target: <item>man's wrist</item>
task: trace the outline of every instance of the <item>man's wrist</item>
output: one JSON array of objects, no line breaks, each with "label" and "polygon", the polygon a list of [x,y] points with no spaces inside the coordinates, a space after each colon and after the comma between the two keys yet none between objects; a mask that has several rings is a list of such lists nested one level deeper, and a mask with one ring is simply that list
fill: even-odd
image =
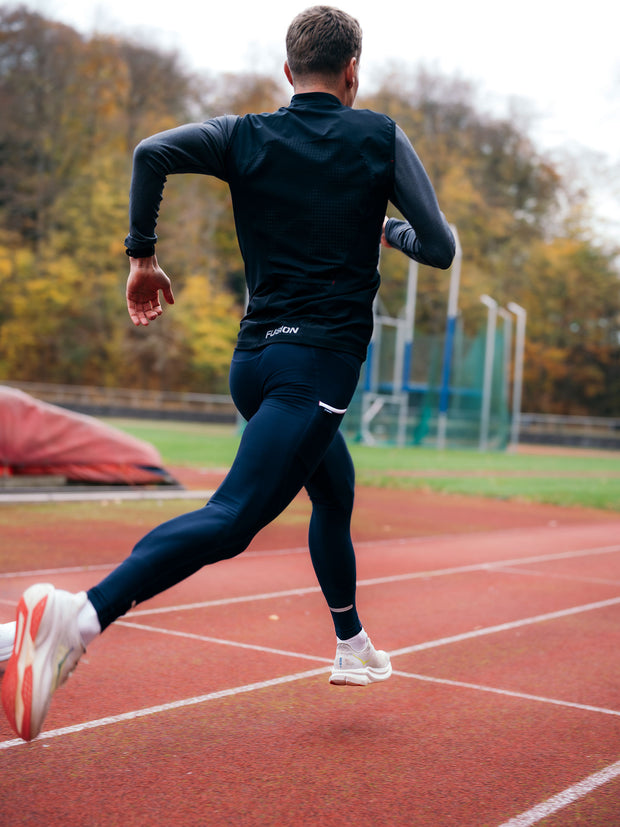
[{"label": "man's wrist", "polygon": [[149,247],[133,248],[127,248],[125,252],[129,257],[134,258],[147,258],[152,257],[155,253],[155,249],[153,244]]},{"label": "man's wrist", "polygon": [[390,246],[393,246],[392,240],[390,238],[391,231],[396,225],[397,219],[391,217],[386,220],[383,230],[383,233],[386,240]]}]

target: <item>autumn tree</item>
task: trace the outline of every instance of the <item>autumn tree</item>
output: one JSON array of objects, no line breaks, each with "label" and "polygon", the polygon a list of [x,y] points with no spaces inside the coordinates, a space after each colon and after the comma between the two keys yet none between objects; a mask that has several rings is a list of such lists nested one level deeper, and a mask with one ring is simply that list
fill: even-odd
[{"label": "autumn tree", "polygon": [[538,242],[530,248],[524,267],[521,304],[529,308],[525,408],[563,414],[586,414],[596,411],[598,415],[617,416],[620,412],[620,343],[618,337],[620,318],[620,282],[609,255],[592,243],[576,237],[565,237]]},{"label": "autumn tree", "polygon": [[[178,304],[147,330],[132,328],[123,305],[127,266],[122,243],[127,231],[127,205],[133,149],[143,137],[188,121],[200,121],[219,114],[270,111],[288,103],[290,90],[281,79],[249,74],[198,77],[184,70],[177,54],[110,36],[84,37],[70,28],[18,7],[0,9],[0,257],[0,375],[7,378],[196,391],[225,390],[228,361],[245,303],[245,283],[227,184],[208,176],[176,175],[168,178],[158,226],[158,257],[173,280]],[[427,169],[449,221],[457,226],[464,253],[459,303],[467,326],[476,331],[485,321],[479,295],[489,292],[501,305],[514,300],[528,310],[525,407],[534,410],[617,415],[620,305],[613,249],[603,248],[587,223],[587,193],[574,187],[529,139],[527,125],[515,115],[499,119],[482,109],[473,84],[420,69],[416,72],[392,67],[373,93],[358,103],[391,115],[406,132]],[[448,281],[446,273],[421,267],[415,327],[421,332],[440,337],[444,331]],[[404,304],[408,260],[395,251],[383,251],[381,301],[396,316]]]},{"label": "autumn tree", "polygon": [[79,102],[84,100],[82,70],[85,45],[81,37],[66,25],[49,23],[39,15],[20,10],[0,10],[0,104],[2,115],[0,130],[0,214],[3,226],[18,233],[23,239],[33,244],[45,237],[49,223],[51,208],[59,194],[70,185],[79,164],[80,148],[66,137],[72,134],[74,138],[81,133],[83,113]]},{"label": "autumn tree", "polygon": [[[491,293],[502,302],[516,298],[511,292],[526,249],[531,241],[544,235],[547,216],[553,212],[560,180],[552,165],[537,153],[530,140],[514,123],[481,112],[476,100],[475,87],[463,80],[446,78],[421,69],[415,74],[402,69],[387,76],[376,93],[362,104],[386,113],[396,120],[408,136],[426,168],[448,220],[457,227],[465,254],[462,279],[461,298],[463,304],[475,303],[481,291]],[[442,273],[425,273],[428,289],[420,294],[420,326],[438,333],[437,316],[445,314],[445,301],[434,298],[446,279]],[[403,284],[403,276],[395,273],[395,279],[385,278],[385,292],[389,297],[390,282],[396,285],[397,301],[403,301],[398,286]]]},{"label": "autumn tree", "polygon": [[[155,380],[163,387],[178,386],[182,379],[197,383],[206,373],[191,367],[195,358],[203,365],[209,354],[208,336],[201,339],[203,354],[195,357],[195,348],[184,344],[187,333],[162,331],[168,338],[148,371],[136,371],[131,357],[143,368],[149,347],[138,347],[123,305],[127,266],[122,240],[127,233],[127,204],[133,147],[143,137],[188,119],[202,108],[210,87],[182,72],[177,56],[106,37],[82,38],[74,30],[22,9],[0,11],[0,100],[7,115],[0,124],[0,224],[3,228],[0,274],[4,300],[0,309],[0,369],[6,377],[104,385],[149,384]],[[181,289],[187,275],[202,267],[213,285],[224,284],[214,237],[220,231],[217,218],[225,212],[227,195],[221,182],[213,182],[206,201],[191,191],[199,183],[183,175],[166,200],[172,231],[161,246]],[[189,358],[190,368],[184,372],[178,368],[181,358]],[[211,381],[221,384],[219,368],[209,374]],[[204,221],[194,221],[202,200]],[[196,227],[196,239],[184,235],[189,227]],[[225,240],[235,234],[231,218]],[[231,349],[235,334],[234,327],[228,336]]]},{"label": "autumn tree", "polygon": [[[513,300],[528,309],[528,320],[524,406],[527,410],[570,413],[598,412],[602,415],[618,415],[618,378],[620,315],[620,284],[614,258],[617,251],[598,245],[587,222],[587,193],[564,180],[552,162],[538,151],[517,119],[501,119],[482,111],[475,98],[475,88],[465,81],[437,76],[422,69],[417,74],[394,69],[373,95],[362,103],[391,115],[407,133],[433,181],[441,205],[450,222],[457,226],[464,253],[459,301],[470,333],[483,325],[486,311],[479,303],[481,293],[491,294],[502,306]],[[423,332],[440,335],[444,329],[448,279],[444,273],[420,267],[416,327]],[[394,316],[403,305],[407,265],[398,254],[390,251],[382,255],[383,299]]]}]

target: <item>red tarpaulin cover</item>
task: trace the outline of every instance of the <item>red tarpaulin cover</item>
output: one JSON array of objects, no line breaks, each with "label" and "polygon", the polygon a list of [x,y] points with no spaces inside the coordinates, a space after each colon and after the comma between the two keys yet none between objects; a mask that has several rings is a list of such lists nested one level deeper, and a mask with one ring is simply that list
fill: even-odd
[{"label": "red tarpaulin cover", "polygon": [[160,455],[152,445],[117,430],[92,417],[75,413],[41,401],[13,387],[0,386],[0,476],[35,475],[50,475],[61,476],[72,482],[119,484],[145,484],[174,482],[163,469]]}]

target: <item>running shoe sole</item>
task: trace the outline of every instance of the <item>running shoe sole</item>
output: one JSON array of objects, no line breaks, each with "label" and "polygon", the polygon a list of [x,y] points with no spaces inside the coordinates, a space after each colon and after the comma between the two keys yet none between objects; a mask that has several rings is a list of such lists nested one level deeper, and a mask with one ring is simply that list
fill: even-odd
[{"label": "running shoe sole", "polygon": [[358,670],[346,670],[348,671],[333,670],[330,679],[330,684],[342,686],[346,685],[357,686],[365,686],[375,682],[385,681],[392,675],[392,667],[389,663],[384,669],[377,669],[369,667]]}]

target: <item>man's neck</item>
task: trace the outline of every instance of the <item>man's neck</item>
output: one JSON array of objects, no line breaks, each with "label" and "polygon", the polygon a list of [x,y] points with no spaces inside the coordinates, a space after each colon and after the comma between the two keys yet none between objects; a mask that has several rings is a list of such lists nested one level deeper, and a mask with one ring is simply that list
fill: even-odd
[{"label": "man's neck", "polygon": [[339,91],[337,88],[318,83],[308,83],[310,84],[299,85],[299,84],[294,87],[294,94],[323,93],[330,94],[339,98],[340,98]]}]

